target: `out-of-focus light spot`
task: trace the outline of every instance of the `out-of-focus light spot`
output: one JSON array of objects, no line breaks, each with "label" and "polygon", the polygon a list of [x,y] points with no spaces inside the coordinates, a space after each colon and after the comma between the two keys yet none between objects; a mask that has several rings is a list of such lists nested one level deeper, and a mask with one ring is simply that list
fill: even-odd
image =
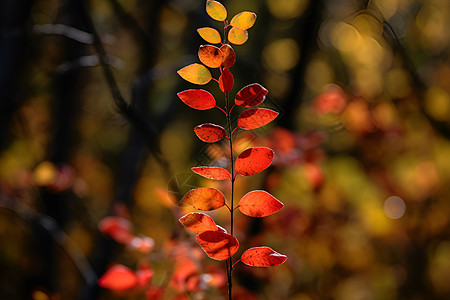
[{"label": "out-of-focus light spot", "polygon": [[34,181],[36,185],[40,186],[44,186],[52,184],[55,180],[57,176],[57,167],[52,163],[48,161],[43,161],[34,169],[33,176]]},{"label": "out-of-focus light spot", "polygon": [[439,121],[448,121],[450,118],[450,95],[444,90],[438,87],[432,87],[426,92],[425,101],[425,110],[435,119]]},{"label": "out-of-focus light spot", "polygon": [[[443,50],[449,44],[448,33],[450,25],[450,22],[448,21],[449,17],[445,15],[445,8],[441,9],[437,5],[427,4],[429,5],[424,5],[417,15],[416,20],[416,24],[422,36],[420,36],[422,45],[424,48],[433,53],[437,53]],[[446,4],[446,1],[442,2]]]},{"label": "out-of-focus light spot", "polygon": [[365,14],[360,14],[353,19],[351,23],[361,34],[364,34],[376,39],[382,36],[383,31],[383,27],[381,22],[374,17],[373,15]]},{"label": "out-of-focus light spot", "polygon": [[397,219],[401,218],[404,214],[406,210],[406,205],[403,199],[397,196],[391,196],[386,199],[383,206],[384,212],[387,217],[391,219]]},{"label": "out-of-focus light spot", "polygon": [[285,38],[274,41],[264,48],[262,55],[264,63],[271,69],[278,72],[283,72],[288,71],[296,66],[299,60],[300,56],[300,50],[297,42],[289,38]]},{"label": "out-of-focus light spot", "polygon": [[346,95],[342,88],[335,84],[329,84],[323,87],[323,91],[318,97],[314,99],[313,105],[314,111],[318,114],[332,113],[333,114],[340,114],[344,109],[346,105]]},{"label": "out-of-focus light spot", "polygon": [[334,47],[340,51],[344,53],[352,52],[360,48],[361,40],[361,36],[357,29],[353,26],[349,24],[344,22],[340,22],[332,29],[331,36],[331,41]]},{"label": "out-of-focus light spot", "polygon": [[287,94],[291,85],[291,80],[289,76],[288,77],[285,73],[279,74],[281,73],[267,73],[264,80],[264,86],[270,91],[270,95],[275,98],[283,99]]},{"label": "out-of-focus light spot", "polygon": [[398,115],[395,106],[391,102],[385,101],[379,101],[372,110],[372,115],[374,119],[376,126],[384,130],[389,130],[396,127],[398,124]]},{"label": "out-of-focus light spot", "polygon": [[390,95],[394,98],[402,98],[408,95],[411,89],[410,84],[410,79],[407,72],[402,69],[396,68],[398,69],[393,69],[388,72],[385,77],[385,82],[386,88]]},{"label": "out-of-focus light spot", "polygon": [[398,6],[398,0],[374,0],[373,3],[378,10],[383,15],[384,19],[388,20],[396,13]]},{"label": "out-of-focus light spot", "polygon": [[309,0],[268,0],[266,1],[268,9],[273,16],[280,19],[290,19],[298,17],[303,14],[309,3]]},{"label": "out-of-focus light spot", "polygon": [[322,59],[318,58],[312,60],[307,67],[305,78],[306,83],[310,89],[316,92],[320,91],[324,85],[333,81],[334,79],[334,73],[332,69],[328,63]]}]

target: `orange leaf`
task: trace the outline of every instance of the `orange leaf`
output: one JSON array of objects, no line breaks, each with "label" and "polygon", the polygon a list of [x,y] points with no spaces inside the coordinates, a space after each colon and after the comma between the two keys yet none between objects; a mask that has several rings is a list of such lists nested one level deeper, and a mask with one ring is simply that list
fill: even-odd
[{"label": "orange leaf", "polygon": [[231,179],[231,174],[225,169],[218,167],[208,167],[204,166],[206,167],[194,167],[193,166],[192,171],[206,178],[216,180],[220,180]]},{"label": "orange leaf", "polygon": [[250,28],[255,24],[256,20],[256,14],[252,12],[245,11],[235,15],[231,20],[229,24],[235,28],[241,29],[245,30]]},{"label": "orange leaf", "polygon": [[234,79],[232,74],[229,70],[228,68],[224,68],[220,77],[219,78],[219,86],[223,93],[228,93],[230,92],[232,88],[234,83]]},{"label": "orange leaf", "polygon": [[193,212],[186,215],[180,218],[179,221],[182,225],[191,231],[195,233],[200,234],[206,231],[215,231],[219,230],[213,219],[209,216],[205,214]]},{"label": "orange leaf", "polygon": [[238,127],[245,129],[255,129],[263,126],[271,122],[277,117],[279,113],[275,111],[269,109],[259,108],[255,108],[251,109],[247,109],[241,113],[238,119]]},{"label": "orange leaf", "polygon": [[238,206],[239,210],[244,214],[248,216],[255,217],[265,217],[269,215],[273,214],[279,211],[283,207],[283,203],[282,203],[277,199],[267,192],[262,190],[255,190],[257,191],[252,191],[244,195],[241,199]]},{"label": "orange leaf", "polygon": [[232,47],[228,44],[225,44],[221,46],[220,49],[221,50],[223,55],[223,59],[222,66],[225,68],[230,68],[234,65],[236,58],[235,52],[234,51]]},{"label": "orange leaf", "polygon": [[235,164],[235,168],[236,172],[242,175],[247,176],[253,175],[262,171],[269,167],[273,159],[274,153],[272,149],[265,147],[253,147],[255,148],[250,148],[242,152],[236,159]]},{"label": "orange leaf", "polygon": [[213,68],[217,68],[221,66],[222,64],[223,58],[223,54],[221,50],[217,47],[210,45],[201,45],[199,49],[198,54],[199,58],[202,63],[208,67]]},{"label": "orange leaf", "polygon": [[199,110],[205,110],[213,108],[216,106],[216,101],[212,94],[207,91],[200,89],[189,89],[191,90],[186,90],[178,93],[177,95],[184,103],[192,108]]},{"label": "orange leaf", "polygon": [[185,80],[194,84],[203,85],[208,83],[212,78],[212,76],[209,70],[203,65],[196,63],[189,65],[177,71],[178,74]]},{"label": "orange leaf", "polygon": [[209,43],[216,44],[221,43],[221,38],[220,34],[216,29],[208,27],[205,27],[197,29],[197,31],[202,38],[207,42]]},{"label": "orange leaf", "polygon": [[138,282],[138,278],[134,272],[124,265],[116,264],[107,270],[98,280],[98,285],[103,288],[114,290],[122,290],[131,288],[137,285]]},{"label": "orange leaf", "polygon": [[236,253],[239,247],[239,243],[237,239],[231,235],[220,231],[206,231],[201,234],[197,236],[197,240],[202,248],[209,257],[213,259],[221,261],[229,258]]},{"label": "orange leaf", "polygon": [[225,205],[225,198],[223,194],[218,190],[211,188],[201,187],[203,188],[198,188],[190,190],[189,192],[185,194],[181,201],[181,203],[190,205],[195,208],[199,210],[206,211],[214,210],[219,208]]},{"label": "orange leaf", "polygon": [[251,248],[247,250],[243,253],[241,257],[241,261],[245,264],[250,266],[261,267],[268,267],[275,266],[279,265],[283,263],[287,260],[286,256],[279,253],[268,247],[257,247]]},{"label": "orange leaf", "polygon": [[237,94],[235,98],[235,104],[242,107],[252,107],[261,104],[264,100],[268,92],[268,90],[263,87],[259,84],[258,83],[254,83],[249,85],[248,85],[241,89]]},{"label": "orange leaf", "polygon": [[215,20],[219,21],[223,21],[226,19],[227,15],[227,11],[225,7],[220,3],[216,1],[212,0],[207,0],[206,5],[206,11],[209,16]]},{"label": "orange leaf", "polygon": [[212,143],[216,142],[220,140],[224,137],[226,136],[226,132],[224,128],[218,125],[217,125],[210,123],[207,123],[199,125],[193,129],[195,133],[199,138],[201,140],[208,143]]},{"label": "orange leaf", "polygon": [[132,228],[132,224],[127,220],[123,218],[115,216],[104,217],[98,224],[99,231],[104,234],[109,236],[117,242],[123,244],[127,244],[133,239]]},{"label": "orange leaf", "polygon": [[228,41],[236,45],[241,45],[245,43],[248,39],[248,31],[245,29],[241,29],[232,27],[228,32]]}]

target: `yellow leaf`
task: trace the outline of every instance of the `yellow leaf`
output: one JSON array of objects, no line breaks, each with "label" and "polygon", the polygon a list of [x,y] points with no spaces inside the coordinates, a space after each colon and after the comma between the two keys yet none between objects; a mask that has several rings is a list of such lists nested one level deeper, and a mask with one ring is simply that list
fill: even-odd
[{"label": "yellow leaf", "polygon": [[251,28],[254,24],[256,20],[256,14],[252,12],[244,11],[234,16],[231,20],[230,25],[231,25],[235,28],[242,29],[242,30]]},{"label": "yellow leaf", "polygon": [[197,31],[202,38],[207,42],[213,44],[217,44],[221,42],[221,38],[220,34],[216,29],[208,27],[203,27],[205,28],[201,28],[197,29]]},{"label": "yellow leaf", "polygon": [[204,65],[196,63],[189,65],[177,71],[177,72],[183,79],[187,81],[195,84],[202,85],[207,84],[212,78],[212,76],[210,72]]},{"label": "yellow leaf", "polygon": [[227,15],[227,11],[225,7],[220,3],[216,1],[212,0],[207,0],[206,5],[206,11],[209,16],[215,20],[219,21],[223,21],[226,19]]},{"label": "yellow leaf", "polygon": [[232,27],[228,33],[228,41],[236,45],[241,45],[245,43],[248,39],[248,31]]}]

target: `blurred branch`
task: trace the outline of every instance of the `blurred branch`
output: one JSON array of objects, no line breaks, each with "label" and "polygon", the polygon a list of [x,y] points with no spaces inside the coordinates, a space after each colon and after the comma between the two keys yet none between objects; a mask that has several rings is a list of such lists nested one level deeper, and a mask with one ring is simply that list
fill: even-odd
[{"label": "blurred branch", "polygon": [[81,30],[77,29],[73,27],[62,24],[46,24],[42,25],[36,25],[32,28],[34,33],[43,34],[51,34],[62,35],[79,42],[87,44],[92,44],[94,40],[93,35]]}]

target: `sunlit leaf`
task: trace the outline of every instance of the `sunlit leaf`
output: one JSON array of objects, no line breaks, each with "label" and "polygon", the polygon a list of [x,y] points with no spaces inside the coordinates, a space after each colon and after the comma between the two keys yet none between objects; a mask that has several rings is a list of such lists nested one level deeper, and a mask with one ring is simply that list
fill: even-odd
[{"label": "sunlit leaf", "polygon": [[252,12],[245,11],[235,15],[231,20],[229,24],[235,28],[242,29],[248,29],[252,27],[255,23],[256,19],[256,14]]},{"label": "sunlit leaf", "polygon": [[219,86],[223,93],[229,93],[233,87],[234,81],[233,75],[232,74],[229,70],[228,68],[224,68],[220,77],[219,78]]},{"label": "sunlit leaf", "polygon": [[213,108],[216,106],[216,101],[212,94],[205,90],[199,89],[189,89],[191,90],[186,90],[178,93],[177,95],[184,103],[192,108],[199,110],[205,110]]},{"label": "sunlit leaf", "polygon": [[219,208],[225,205],[225,198],[223,194],[219,190],[212,188],[201,187],[203,188],[197,188],[191,190],[185,194],[181,201],[182,204],[186,204],[191,206],[199,210],[206,211],[214,210]]},{"label": "sunlit leaf", "polygon": [[255,217],[265,217],[275,213],[279,211],[283,207],[283,203],[282,203],[268,192],[261,190],[255,190],[257,191],[252,191],[244,195],[241,199],[238,206],[239,210],[244,214],[248,216]]},{"label": "sunlit leaf", "polygon": [[238,127],[245,129],[255,129],[263,126],[271,122],[277,117],[279,113],[275,111],[269,109],[261,108],[253,108],[245,110],[241,113],[238,119]]},{"label": "sunlit leaf", "polygon": [[255,148],[250,148],[242,152],[236,159],[235,164],[235,168],[236,172],[242,175],[246,176],[250,176],[260,172],[264,170],[269,167],[273,159],[274,153],[272,149],[265,147],[253,147]]},{"label": "sunlit leaf", "polygon": [[206,167],[194,167],[193,166],[192,171],[206,178],[216,180],[220,180],[231,179],[231,174],[225,169],[218,167],[208,167],[204,166]]},{"label": "sunlit leaf", "polygon": [[209,216],[205,214],[201,213],[194,212],[186,215],[180,218],[179,221],[182,225],[191,231],[195,233],[200,234],[206,231],[215,231],[219,230],[213,219]]},{"label": "sunlit leaf", "polygon": [[241,29],[232,27],[228,32],[228,41],[236,45],[241,45],[245,43],[248,39],[248,31],[245,29]]},{"label": "sunlit leaf", "polygon": [[204,65],[196,63],[189,65],[177,71],[178,74],[185,80],[194,84],[203,85],[208,83],[212,78],[212,76],[210,72]]},{"label": "sunlit leaf", "polygon": [[205,27],[197,29],[197,31],[202,38],[207,42],[212,44],[216,44],[221,43],[221,38],[220,34],[216,29],[208,27]]},{"label": "sunlit leaf", "polygon": [[235,52],[232,47],[228,44],[225,44],[221,46],[220,49],[223,55],[223,59],[222,66],[225,68],[230,68],[234,65],[236,58]]},{"label": "sunlit leaf", "polygon": [[198,54],[199,58],[202,63],[208,67],[213,68],[217,68],[221,66],[223,61],[223,54],[221,50],[217,47],[210,45],[201,45],[199,49]]},{"label": "sunlit leaf", "polygon": [[259,84],[258,83],[254,83],[249,85],[248,85],[241,89],[237,94],[235,98],[235,104],[244,107],[252,107],[261,104],[264,100],[268,92],[268,90],[263,87]]},{"label": "sunlit leaf", "polygon": [[115,216],[109,216],[104,218],[98,223],[98,227],[99,231],[115,240],[117,242],[123,244],[128,244],[134,237],[132,233],[132,224],[127,220],[123,218]]},{"label": "sunlit leaf", "polygon": [[227,15],[227,11],[226,9],[220,2],[212,0],[207,0],[206,5],[206,11],[209,16],[215,20],[219,21],[223,21],[226,19]]},{"label": "sunlit leaf", "polygon": [[257,247],[251,248],[247,250],[242,254],[241,258],[241,262],[247,265],[257,267],[268,267],[275,266],[279,265],[283,263],[287,260],[287,256],[281,254],[268,247]]},{"label": "sunlit leaf", "polygon": [[117,264],[108,269],[98,280],[98,285],[103,288],[114,290],[123,290],[131,288],[137,285],[138,279],[135,273],[127,267],[123,265]]},{"label": "sunlit leaf", "polygon": [[224,128],[221,126],[210,123],[206,123],[204,124],[198,125],[198,126],[194,128],[194,132],[199,138],[201,140],[208,143],[212,143],[216,142],[220,140],[224,137],[226,136],[226,132]]},{"label": "sunlit leaf", "polygon": [[206,231],[201,234],[197,236],[197,240],[200,245],[205,252],[210,258],[221,261],[229,258],[236,253],[239,247],[239,243],[237,239],[231,235],[223,232],[217,231]]}]

